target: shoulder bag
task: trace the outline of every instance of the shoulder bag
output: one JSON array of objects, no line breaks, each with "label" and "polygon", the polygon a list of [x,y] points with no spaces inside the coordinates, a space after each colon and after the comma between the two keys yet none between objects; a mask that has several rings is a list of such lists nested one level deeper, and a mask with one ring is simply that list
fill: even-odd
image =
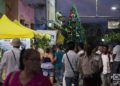
[{"label": "shoulder bag", "polygon": [[74,74],[73,80],[72,80],[74,84],[78,84],[79,74],[79,72],[75,71],[72,65],[66,52],[65,51],[66,55],[66,56],[70,65],[71,68]]}]

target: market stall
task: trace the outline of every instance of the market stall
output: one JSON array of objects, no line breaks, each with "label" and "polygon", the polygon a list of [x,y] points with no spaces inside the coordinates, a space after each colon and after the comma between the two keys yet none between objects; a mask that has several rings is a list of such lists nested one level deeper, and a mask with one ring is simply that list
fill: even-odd
[{"label": "market stall", "polygon": [[4,39],[9,38],[33,38],[34,37],[34,33],[31,31],[23,28],[14,23],[7,18],[7,16],[3,15],[1,19],[0,20],[0,38],[6,38]]},{"label": "market stall", "polygon": [[42,39],[41,38],[43,37],[43,33],[40,33],[39,31],[39,33],[36,31],[22,25],[22,23],[21,25],[19,21],[15,20],[13,22],[19,26],[25,29],[33,32],[35,37],[38,38]]}]

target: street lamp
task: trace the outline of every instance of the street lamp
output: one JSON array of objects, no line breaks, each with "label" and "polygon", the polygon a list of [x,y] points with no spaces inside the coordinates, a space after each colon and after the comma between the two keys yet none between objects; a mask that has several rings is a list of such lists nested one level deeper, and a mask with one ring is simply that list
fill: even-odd
[{"label": "street lamp", "polygon": [[120,11],[120,7],[116,6],[112,6],[111,9],[111,10],[116,11],[118,11],[116,10]]},{"label": "street lamp", "polygon": [[104,42],[105,42],[105,39],[102,38],[101,41]]},{"label": "street lamp", "polygon": [[111,10],[115,10],[113,11],[117,10],[117,7],[116,6],[112,6],[111,9]]}]

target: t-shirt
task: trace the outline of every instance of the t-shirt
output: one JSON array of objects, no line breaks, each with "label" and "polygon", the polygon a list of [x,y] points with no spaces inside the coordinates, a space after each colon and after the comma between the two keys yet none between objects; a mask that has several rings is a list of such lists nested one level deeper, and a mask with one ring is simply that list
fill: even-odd
[{"label": "t-shirt", "polygon": [[116,56],[114,60],[115,61],[120,61],[120,45],[116,45],[113,49],[113,54],[116,54]]},{"label": "t-shirt", "polygon": [[87,74],[87,76],[95,73],[101,73],[102,71],[103,64],[102,61],[101,56],[97,54],[90,55],[88,56],[85,54],[81,56],[80,61],[80,69],[79,67],[80,71],[81,73],[82,71],[82,74],[86,76]]},{"label": "t-shirt", "polygon": [[54,68],[61,68],[62,66],[62,60],[64,52],[63,54],[63,52],[59,50],[60,51],[56,51],[55,54],[56,59],[57,59],[54,66],[56,67]]},{"label": "t-shirt", "polygon": [[101,57],[102,57],[103,65],[103,72],[101,73],[106,74],[111,72],[110,69],[110,61],[108,55],[109,54],[102,54]]},{"label": "t-shirt", "polygon": [[[49,78],[44,76],[41,74],[37,74],[24,86],[52,86],[52,84],[50,82]],[[19,72],[14,72],[9,74],[5,81],[4,86],[23,86],[19,78],[21,73],[22,72],[17,71]],[[11,80],[11,78],[12,78],[12,79]]]},{"label": "t-shirt", "polygon": [[[78,68],[79,61],[79,57],[74,51],[70,50],[67,52],[67,54],[69,59],[71,63],[74,70],[75,71],[79,71]],[[66,53],[63,55],[63,61],[65,68],[64,76],[67,77],[73,77],[74,76],[74,72],[73,72],[69,62],[67,58]]]}]

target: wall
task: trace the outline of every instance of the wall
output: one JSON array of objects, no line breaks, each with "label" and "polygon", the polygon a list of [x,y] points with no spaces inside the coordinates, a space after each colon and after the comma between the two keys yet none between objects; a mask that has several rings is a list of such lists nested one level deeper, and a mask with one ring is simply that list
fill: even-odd
[{"label": "wall", "polygon": [[34,9],[21,1],[22,0],[19,0],[18,5],[18,18],[19,22],[21,18],[22,19],[25,20],[25,24],[28,24],[29,26],[27,27],[30,27],[31,22],[32,23],[34,23]]},{"label": "wall", "polygon": [[2,14],[5,14],[5,0],[0,0],[0,16],[2,16]]},{"label": "wall", "polygon": [[22,2],[22,0],[5,0],[6,14],[8,17],[9,18],[12,20],[16,20],[15,19],[19,21],[20,21],[21,19],[25,21],[23,22],[27,25],[29,26],[27,27],[31,27],[32,26],[30,25],[34,23],[34,9],[28,5]]},{"label": "wall", "polygon": [[39,7],[37,8],[35,8],[35,16],[37,19],[38,20],[41,22],[43,22],[47,20],[46,13],[46,7],[41,8]]},{"label": "wall", "polygon": [[[6,14],[8,17],[9,18],[12,20],[17,19],[18,19],[18,0],[5,0],[6,5],[5,3],[6,9]],[[13,4],[13,2],[14,2],[14,3]]]},{"label": "wall", "polygon": [[46,10],[46,6],[42,8],[35,8],[35,29],[45,29],[46,27],[45,22],[46,24],[47,19]]},{"label": "wall", "polygon": [[[39,3],[35,5],[35,29],[46,29],[47,27],[46,28],[47,16],[47,11],[46,4],[46,0],[41,0],[41,4]],[[45,4],[42,4],[43,3]]]},{"label": "wall", "polygon": [[47,10],[46,5],[46,1],[48,0],[24,0],[22,1],[34,7],[35,9],[35,29],[45,29],[46,27],[47,16],[47,12],[46,8]]}]

